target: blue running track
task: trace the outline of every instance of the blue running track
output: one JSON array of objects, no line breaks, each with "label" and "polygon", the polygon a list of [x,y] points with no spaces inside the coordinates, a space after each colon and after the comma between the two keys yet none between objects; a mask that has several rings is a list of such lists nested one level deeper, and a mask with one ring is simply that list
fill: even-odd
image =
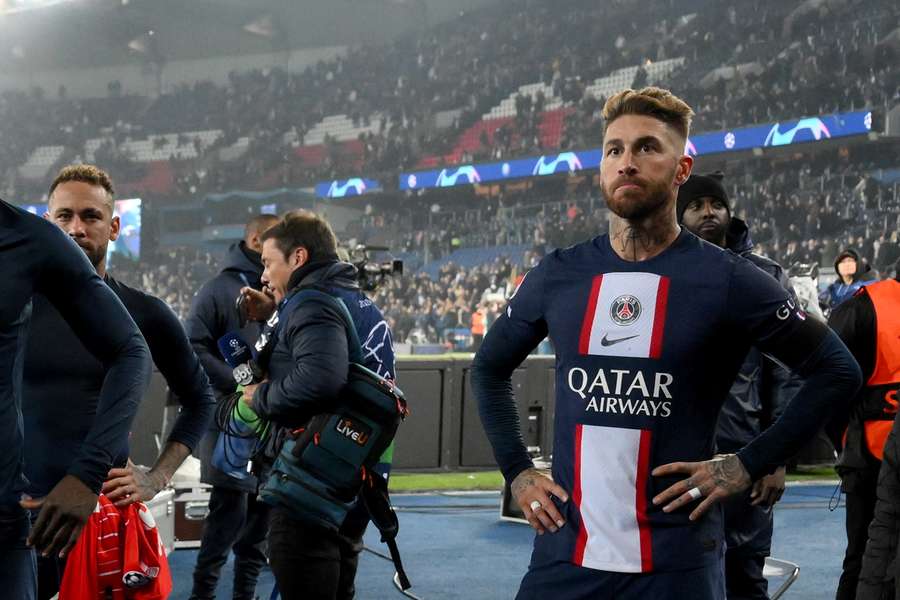
[{"label": "blue running track", "polygon": [[[499,521],[499,494],[481,493],[472,495],[394,495],[392,499],[399,511],[401,526],[399,545],[414,592],[424,600],[469,599],[512,599],[529,561],[532,535],[528,526]],[[828,506],[835,490],[835,485],[790,486],[776,511],[773,556],[800,564],[800,578],[784,596],[784,600],[819,600],[832,598],[837,585],[845,544],[843,503],[833,512]],[[359,600],[387,600],[403,598],[390,583],[394,571],[390,562],[364,551],[356,581]],[[169,557],[175,588],[172,600],[186,600],[189,595],[196,550],[178,550]],[[217,599],[231,600],[231,561],[223,569]],[[272,572],[264,570],[257,589],[261,599],[267,600],[273,585]],[[366,546],[385,554],[387,548],[379,542],[377,531],[366,535]]]}]

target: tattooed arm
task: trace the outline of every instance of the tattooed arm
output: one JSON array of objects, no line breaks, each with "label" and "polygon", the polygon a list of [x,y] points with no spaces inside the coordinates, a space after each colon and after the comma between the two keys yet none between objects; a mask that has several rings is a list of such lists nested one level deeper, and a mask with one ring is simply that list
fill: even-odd
[{"label": "tattooed arm", "polygon": [[736,454],[726,455],[718,455],[711,460],[697,463],[687,463],[681,462],[664,465],[653,470],[652,475],[657,476],[688,474],[688,478],[673,485],[653,499],[654,504],[658,505],[668,502],[663,508],[664,512],[671,512],[697,499],[690,493],[695,487],[704,499],[691,513],[690,520],[694,520],[701,516],[711,506],[720,500],[748,489],[752,483],[750,475]]}]

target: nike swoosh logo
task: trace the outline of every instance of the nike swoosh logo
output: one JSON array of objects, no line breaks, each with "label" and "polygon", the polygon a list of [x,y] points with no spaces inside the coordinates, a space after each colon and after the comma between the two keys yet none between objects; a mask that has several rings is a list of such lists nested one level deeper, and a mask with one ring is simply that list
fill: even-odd
[{"label": "nike swoosh logo", "polygon": [[605,347],[614,345],[619,343],[625,341],[639,337],[639,335],[635,335],[616,339],[611,339],[613,340],[608,339],[608,334],[604,334],[603,338],[601,340],[601,345]]}]

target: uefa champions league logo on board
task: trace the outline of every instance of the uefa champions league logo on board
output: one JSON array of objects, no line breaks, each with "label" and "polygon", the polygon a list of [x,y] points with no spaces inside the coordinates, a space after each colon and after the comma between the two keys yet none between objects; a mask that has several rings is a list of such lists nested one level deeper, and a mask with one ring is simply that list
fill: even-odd
[{"label": "uefa champions league logo on board", "polygon": [[480,175],[473,165],[467,165],[458,168],[454,171],[449,171],[446,169],[442,169],[437,179],[436,187],[451,187],[456,185],[460,185],[460,178],[464,179],[463,183],[473,184],[481,181]]},{"label": "uefa champions league logo on board", "polygon": [[[548,160],[546,156],[541,156],[538,160],[533,170],[532,175],[540,176],[553,174],[561,170],[570,172],[574,172],[582,169],[582,165],[577,155],[572,152],[565,152],[557,155],[552,160]],[[565,167],[562,169],[558,168],[561,166]]]},{"label": "uefa champions league logo on board", "polygon": [[352,178],[342,183],[338,180],[332,181],[327,193],[327,197],[332,198],[339,198],[356,195],[361,195],[366,192],[367,187],[364,181],[360,178]]},{"label": "uefa champions league logo on board", "polygon": [[816,141],[826,138],[831,138],[831,134],[827,127],[821,119],[817,118],[806,118],[798,121],[793,127],[782,133],[780,123],[774,124],[768,134],[763,146],[775,146],[792,144],[800,131],[808,131]]}]

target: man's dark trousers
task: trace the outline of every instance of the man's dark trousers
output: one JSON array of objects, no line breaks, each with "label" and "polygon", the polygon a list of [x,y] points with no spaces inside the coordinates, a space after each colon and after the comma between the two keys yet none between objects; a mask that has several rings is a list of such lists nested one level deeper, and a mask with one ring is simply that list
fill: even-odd
[{"label": "man's dark trousers", "polygon": [[725,555],[725,564],[726,596],[728,600],[768,600],[768,581],[763,575],[765,559],[770,553],[773,525],[773,517],[772,508],[752,505],[751,489],[723,501],[727,547]]},{"label": "man's dark trousers", "polygon": [[215,591],[221,570],[232,548],[235,553],[233,595],[233,600],[254,600],[255,588],[260,571],[266,563],[266,536],[268,524],[269,506],[257,500],[255,494],[214,485],[210,496],[209,513],[204,524],[203,537],[194,572],[194,582],[191,600],[213,600],[216,596]]},{"label": "man's dark trousers", "polygon": [[870,458],[871,465],[865,469],[841,469],[842,486],[846,496],[846,530],[848,542],[843,565],[843,571],[840,578],[835,600],[855,600],[858,580],[868,537],[868,528],[873,518],[876,501],[877,479],[880,465],[880,461]]},{"label": "man's dark trousers", "polygon": [[359,554],[362,549],[362,534],[365,528],[365,521],[347,526],[339,533],[295,519],[286,509],[276,506],[271,509],[269,540],[270,564],[283,600],[351,600],[355,593],[354,581],[357,569]]},{"label": "man's dark trousers", "polygon": [[758,554],[746,554],[729,550],[725,556],[726,590],[728,600],[768,600],[769,596],[767,591],[768,585],[767,579],[763,576],[763,572],[766,556]]},{"label": "man's dark trousers", "polygon": [[0,506],[0,586],[2,586],[2,596],[24,600],[35,600],[37,588],[35,554],[34,550],[26,545],[30,527],[29,516],[25,510],[16,504],[9,506]]}]

